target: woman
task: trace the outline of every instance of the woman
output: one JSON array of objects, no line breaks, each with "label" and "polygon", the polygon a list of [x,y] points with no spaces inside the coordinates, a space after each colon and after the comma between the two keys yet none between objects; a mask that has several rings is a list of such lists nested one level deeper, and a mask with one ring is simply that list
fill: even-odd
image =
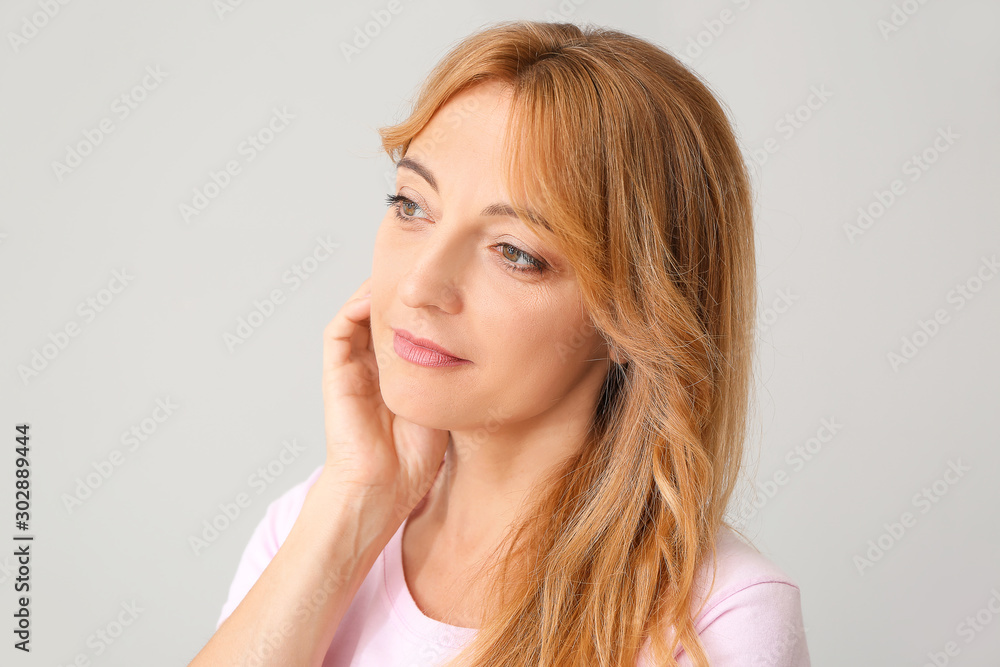
[{"label": "woman", "polygon": [[562,24],[508,21],[482,30],[459,43],[429,75],[409,119],[381,131],[382,145],[397,164],[397,187],[376,238],[371,275],[324,330],[324,397],[328,460],[270,506],[245,551],[215,634],[191,665],[247,664],[266,665],[809,665],[797,585],[779,568],[738,538],[723,516],[741,464],[751,380],[755,277],[751,190],[742,157],[723,109],[702,81],[662,49],[624,32]]}]

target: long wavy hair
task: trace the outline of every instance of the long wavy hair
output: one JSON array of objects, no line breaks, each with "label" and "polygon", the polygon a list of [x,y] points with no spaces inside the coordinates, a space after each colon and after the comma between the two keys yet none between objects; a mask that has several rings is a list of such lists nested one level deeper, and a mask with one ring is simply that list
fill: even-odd
[{"label": "long wavy hair", "polygon": [[505,136],[504,181],[516,213],[562,252],[576,272],[585,306],[595,328],[622,357],[610,366],[585,444],[541,485],[505,540],[503,554],[493,563],[483,625],[449,665],[634,666],[649,637],[656,665],[675,665],[679,645],[699,667],[710,664],[694,627],[698,568],[715,557],[718,532],[723,525],[742,535],[724,516],[742,465],[750,400],[756,295],[751,179],[726,112],[704,81],[666,51],[636,36],[602,27],[528,21],[493,23],[455,44],[424,81],[410,115],[397,125],[379,128],[383,150],[397,163],[415,136],[450,97],[480,81],[496,80],[510,84],[512,105]]}]

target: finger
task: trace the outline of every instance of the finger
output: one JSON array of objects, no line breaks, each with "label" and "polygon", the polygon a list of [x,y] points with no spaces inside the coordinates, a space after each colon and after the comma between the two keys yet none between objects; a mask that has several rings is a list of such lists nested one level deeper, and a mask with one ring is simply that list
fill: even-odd
[{"label": "finger", "polygon": [[[370,316],[370,297],[361,295],[366,291],[368,279],[356,293],[345,303],[337,314],[325,328],[323,335],[323,368],[325,372],[347,363],[355,350],[363,349],[368,333],[363,331],[369,328],[366,323]],[[364,333],[364,337],[355,335],[360,329]]]},{"label": "finger", "polygon": [[369,334],[371,329],[370,318],[370,305],[371,301],[370,297],[360,297],[360,300],[367,302],[369,306],[366,317],[358,322],[351,336],[351,348],[352,354],[367,352]]},{"label": "finger", "polygon": [[355,343],[354,350],[366,351],[370,352],[374,350],[373,342],[371,331],[371,320],[370,315],[371,301],[370,297],[371,293],[371,277],[369,276],[358,288],[362,298],[369,297],[369,315],[364,321],[364,326],[355,331]]},{"label": "finger", "polygon": [[365,322],[370,316],[370,297],[357,297],[346,303],[324,330],[324,336],[323,365],[324,371],[330,371],[349,362],[353,354],[357,349],[358,341],[355,333],[360,330],[367,329]]}]

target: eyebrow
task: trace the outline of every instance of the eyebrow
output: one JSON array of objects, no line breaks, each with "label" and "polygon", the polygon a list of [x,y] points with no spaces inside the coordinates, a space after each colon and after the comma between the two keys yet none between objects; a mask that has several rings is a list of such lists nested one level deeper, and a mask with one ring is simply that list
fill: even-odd
[{"label": "eyebrow", "polygon": [[[397,163],[397,169],[401,167],[406,168],[414,172],[423,178],[437,194],[439,192],[436,180],[428,168],[414,158],[404,156]],[[510,205],[503,203],[494,203],[485,207],[480,214],[482,216],[505,216],[521,218]],[[539,216],[533,212],[529,211],[528,213],[531,218],[547,229],[550,229],[549,225]]]}]

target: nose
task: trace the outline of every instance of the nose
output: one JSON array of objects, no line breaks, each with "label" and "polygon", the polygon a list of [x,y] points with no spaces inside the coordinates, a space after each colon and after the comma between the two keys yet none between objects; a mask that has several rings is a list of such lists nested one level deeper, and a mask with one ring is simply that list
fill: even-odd
[{"label": "nose", "polygon": [[398,287],[400,300],[408,307],[419,310],[431,306],[453,315],[461,309],[461,295],[467,280],[466,274],[472,255],[467,240],[449,236],[443,229],[444,225],[438,222],[420,244],[414,244],[409,255],[413,259],[402,275]]}]

